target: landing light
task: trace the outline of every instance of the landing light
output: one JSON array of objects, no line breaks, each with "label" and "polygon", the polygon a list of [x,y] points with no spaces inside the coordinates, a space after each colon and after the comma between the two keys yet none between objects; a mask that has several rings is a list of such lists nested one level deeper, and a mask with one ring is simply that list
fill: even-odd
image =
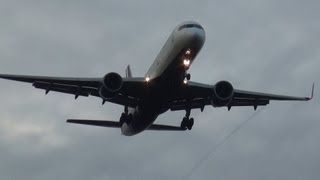
[{"label": "landing light", "polygon": [[188,59],[184,59],[183,62],[183,63],[187,68],[190,64],[190,60]]},{"label": "landing light", "polygon": [[183,82],[185,84],[187,84],[188,83],[187,79],[184,79]]},{"label": "landing light", "polygon": [[192,52],[188,49],[186,52],[186,55],[190,55],[191,53]]},{"label": "landing light", "polygon": [[145,79],[146,82],[149,82],[150,80],[149,76],[148,78],[147,76]]}]

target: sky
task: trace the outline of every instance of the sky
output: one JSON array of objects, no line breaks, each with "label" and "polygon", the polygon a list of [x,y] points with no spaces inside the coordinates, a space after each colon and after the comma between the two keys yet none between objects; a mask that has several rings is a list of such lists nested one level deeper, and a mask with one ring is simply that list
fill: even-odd
[{"label": "sky", "polygon": [[[101,105],[101,99],[93,97],[79,97],[76,102],[73,96],[51,92],[46,97],[43,90],[35,89],[29,84],[0,80],[0,178],[10,180],[20,179],[45,180],[67,179],[71,180],[146,179],[244,179],[248,180],[263,179],[318,179],[320,175],[320,133],[319,108],[320,44],[319,1],[311,0],[260,0],[164,1],[109,1],[95,0],[89,1],[77,0],[18,1],[0,0],[0,73],[35,75],[81,77],[102,77],[109,72],[117,72],[123,75],[126,66],[130,63],[134,76],[141,77],[145,74],[173,29],[183,21],[192,20],[199,22],[206,30],[206,42],[189,71],[192,75],[192,80],[210,84],[223,80],[231,82],[235,88],[254,91],[302,96],[309,96],[312,83],[316,82],[315,97],[311,102],[272,102],[258,113],[254,112],[253,107],[233,108],[228,112],[226,108],[206,107],[203,113],[194,109],[191,116],[196,119],[192,131],[180,132],[144,132],[132,137],[122,136],[120,130],[64,123],[67,118],[80,118],[118,120],[124,107],[108,103]],[[158,117],[156,123],[179,125],[185,112],[169,112]],[[255,116],[219,146],[220,142],[242,123],[253,115]]]}]

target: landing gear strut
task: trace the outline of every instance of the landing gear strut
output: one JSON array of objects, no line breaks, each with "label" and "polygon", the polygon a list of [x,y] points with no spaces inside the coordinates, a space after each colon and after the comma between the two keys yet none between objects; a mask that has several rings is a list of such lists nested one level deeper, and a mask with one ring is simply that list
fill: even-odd
[{"label": "landing gear strut", "polygon": [[121,126],[125,121],[126,123],[127,115],[124,113],[122,113],[120,118],[120,122]]},{"label": "landing gear strut", "polygon": [[191,78],[191,74],[187,73],[185,76],[185,78],[189,81]]},{"label": "landing gear strut", "polygon": [[189,73],[185,73],[182,77],[184,85],[185,83],[186,85],[191,78],[191,75]]},{"label": "landing gear strut", "polygon": [[120,124],[122,125],[124,123],[130,124],[132,120],[132,114],[127,115],[126,113],[122,113],[120,119]]},{"label": "landing gear strut", "polygon": [[122,125],[124,123],[130,124],[132,120],[132,114],[128,114],[128,108],[129,107],[125,106],[124,111],[121,115],[120,120],[120,124]]},{"label": "landing gear strut", "polygon": [[181,128],[191,130],[194,123],[194,118],[189,118],[191,110],[192,109],[187,109],[186,111],[186,115],[183,119],[181,123]]}]

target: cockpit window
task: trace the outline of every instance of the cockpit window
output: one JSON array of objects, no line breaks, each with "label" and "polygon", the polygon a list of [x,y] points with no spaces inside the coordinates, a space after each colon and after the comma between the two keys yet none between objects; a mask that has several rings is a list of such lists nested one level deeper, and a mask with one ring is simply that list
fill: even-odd
[{"label": "cockpit window", "polygon": [[183,24],[185,25],[181,25],[178,29],[178,31],[179,31],[185,28],[191,28],[195,27],[201,29],[203,29],[202,26],[201,26],[198,24]]}]

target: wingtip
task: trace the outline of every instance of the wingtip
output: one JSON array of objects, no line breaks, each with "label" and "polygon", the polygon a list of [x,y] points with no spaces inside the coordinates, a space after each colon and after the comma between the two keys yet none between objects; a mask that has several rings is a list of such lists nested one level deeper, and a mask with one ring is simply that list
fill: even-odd
[{"label": "wingtip", "polygon": [[310,97],[307,98],[308,101],[313,99],[314,95],[314,89],[315,83],[313,83]]}]

